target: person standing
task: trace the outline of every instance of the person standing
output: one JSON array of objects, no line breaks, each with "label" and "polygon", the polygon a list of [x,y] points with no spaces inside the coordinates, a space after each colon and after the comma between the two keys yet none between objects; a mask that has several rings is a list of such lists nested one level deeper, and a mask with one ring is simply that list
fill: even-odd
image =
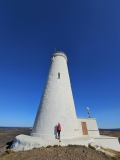
[{"label": "person standing", "polygon": [[60,139],[61,126],[60,123],[58,123],[57,129],[58,137],[59,141]]}]

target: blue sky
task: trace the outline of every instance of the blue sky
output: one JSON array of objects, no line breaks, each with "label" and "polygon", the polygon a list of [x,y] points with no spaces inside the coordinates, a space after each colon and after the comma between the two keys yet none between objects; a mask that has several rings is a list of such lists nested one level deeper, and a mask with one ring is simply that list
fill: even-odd
[{"label": "blue sky", "polygon": [[114,0],[71,0],[67,1],[63,0],[33,0],[1,0],[0,3],[0,126],[33,126],[34,121],[42,93],[48,73],[50,65],[50,59],[55,49],[65,52],[68,58],[68,66],[77,115],[79,117],[87,117],[86,107],[90,107],[91,116],[97,118],[98,126],[101,128],[120,128],[120,8],[119,10],[120,0],[112,1]]}]

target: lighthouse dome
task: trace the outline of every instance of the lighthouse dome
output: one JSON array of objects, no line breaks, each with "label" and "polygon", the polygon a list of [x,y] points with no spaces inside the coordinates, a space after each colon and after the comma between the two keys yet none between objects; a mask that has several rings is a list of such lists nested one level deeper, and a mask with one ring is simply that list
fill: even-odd
[{"label": "lighthouse dome", "polygon": [[58,56],[63,56],[66,60],[67,61],[68,61],[67,57],[65,53],[61,51],[55,51],[55,52],[52,56],[52,58]]}]

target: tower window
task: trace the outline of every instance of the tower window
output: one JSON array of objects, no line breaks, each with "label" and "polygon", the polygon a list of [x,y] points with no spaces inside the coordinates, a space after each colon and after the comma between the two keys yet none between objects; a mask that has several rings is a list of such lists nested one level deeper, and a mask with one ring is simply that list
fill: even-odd
[{"label": "tower window", "polygon": [[58,79],[60,79],[60,73],[58,73]]}]

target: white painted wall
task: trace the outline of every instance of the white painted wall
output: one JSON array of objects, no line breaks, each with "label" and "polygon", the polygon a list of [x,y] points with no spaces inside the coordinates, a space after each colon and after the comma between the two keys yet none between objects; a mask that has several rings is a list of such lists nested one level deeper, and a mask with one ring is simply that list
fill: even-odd
[{"label": "white painted wall", "polygon": [[78,118],[78,122],[80,131],[80,134],[85,137],[87,137],[87,135],[83,135],[81,122],[86,122],[88,132],[88,136],[91,137],[99,137],[100,136],[98,128],[97,123],[95,118]]},{"label": "white painted wall", "polygon": [[95,145],[96,143],[98,146],[102,146],[101,147],[110,149],[115,150],[120,152],[120,145],[118,139],[118,137],[114,137],[104,136],[99,136],[101,137],[96,138],[98,137],[94,138]]},{"label": "white painted wall", "polygon": [[16,136],[16,138],[15,138],[13,143],[10,148],[10,149],[16,151],[21,151],[30,150],[34,148],[37,148],[51,146],[57,145],[60,146],[58,145],[62,146],[75,145],[83,145],[87,147],[88,147],[89,142],[90,143],[93,143],[94,141],[94,139],[92,138],[81,138],[67,139],[63,139],[60,143],[59,140],[55,139],[44,139],[40,137],[33,137],[26,135],[18,135],[20,136]]},{"label": "white painted wall", "polygon": [[[74,102],[72,92],[69,75],[67,65],[67,59],[66,55],[62,52],[58,52],[60,53],[55,53],[52,57],[53,61],[52,59],[50,70],[49,72],[47,81],[45,86],[38,110],[34,124],[31,134],[31,136],[41,137],[46,138],[55,138],[56,136],[56,126],[59,122],[60,123],[62,127],[61,136],[62,139],[80,137],[80,133],[77,119],[76,114]],[[58,73],[60,73],[60,79],[58,79]]]}]

